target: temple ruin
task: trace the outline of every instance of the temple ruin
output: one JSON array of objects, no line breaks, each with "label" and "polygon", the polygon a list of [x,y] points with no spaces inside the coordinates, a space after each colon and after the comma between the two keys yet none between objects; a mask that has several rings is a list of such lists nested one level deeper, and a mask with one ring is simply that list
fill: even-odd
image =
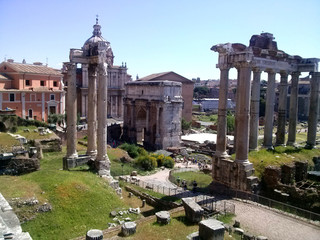
[{"label": "temple ruin", "polygon": [[[254,171],[253,166],[248,160],[248,155],[249,149],[253,150],[258,147],[258,132],[260,89],[260,78],[262,71],[268,72],[268,77],[264,134],[264,139],[263,146],[268,149],[273,149],[273,144],[272,139],[274,120],[275,86],[275,78],[276,74],[280,74],[281,80],[279,87],[279,95],[278,126],[275,145],[296,145],[296,139],[297,111],[298,87],[299,75],[303,72],[307,72],[311,74],[311,86],[310,107],[308,125],[307,148],[313,148],[316,144],[316,135],[319,106],[320,84],[320,74],[318,71],[318,64],[320,59],[314,58],[303,58],[299,56],[292,56],[278,49],[277,45],[272,34],[268,33],[263,33],[260,35],[252,35],[249,46],[237,43],[230,43],[214,45],[211,50],[219,53],[217,68],[220,68],[220,85],[218,115],[218,126],[216,152],[214,158],[212,169],[213,179],[229,187],[247,191],[251,191],[253,186],[257,180],[252,175]],[[236,157],[235,161],[230,160],[226,150],[226,128],[228,77],[230,68],[236,68],[238,73],[237,84],[235,127],[235,149]],[[285,144],[286,109],[287,101],[288,76],[291,75],[291,89],[289,119],[288,140]],[[253,72],[253,80],[251,86],[251,72]]]},{"label": "temple ruin", "polygon": [[[70,49],[70,62],[64,63],[64,68],[67,78],[67,135],[67,154],[64,160],[64,169],[69,169],[89,160],[94,161],[94,166],[98,171],[100,176],[110,176],[110,162],[108,158],[106,149],[107,133],[107,73],[108,67],[112,67],[114,58],[110,43],[101,36],[101,27],[98,23],[98,19],[96,19],[96,23],[93,27],[94,29],[92,37],[87,40],[81,49]],[[88,80],[88,139],[87,154],[79,157],[76,149],[77,143],[77,106],[76,83],[76,74],[77,64],[81,64],[88,68],[87,74]]]}]

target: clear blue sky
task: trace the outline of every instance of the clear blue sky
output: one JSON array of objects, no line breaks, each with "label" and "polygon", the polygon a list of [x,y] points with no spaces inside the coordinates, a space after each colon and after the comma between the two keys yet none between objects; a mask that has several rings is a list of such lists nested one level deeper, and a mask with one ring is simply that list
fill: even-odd
[{"label": "clear blue sky", "polygon": [[[102,36],[110,42],[115,56],[115,65],[119,65],[123,62],[127,62],[128,72],[135,79],[137,74],[141,77],[154,73],[166,71],[174,71],[188,78],[215,79],[219,78],[219,70],[215,67],[218,57],[217,53],[210,51],[211,46],[219,43],[236,42],[248,45],[250,38],[253,34],[259,34],[263,31],[273,33],[278,44],[278,48],[292,55],[299,55],[303,57],[315,57],[320,58],[320,0],[271,0],[267,1],[235,0],[222,1],[208,0],[113,0],[0,0],[0,60],[11,58],[20,63],[24,59],[29,63],[40,61],[45,63],[47,57],[49,66],[57,68],[61,68],[61,63],[68,60],[69,48],[81,48],[84,42],[91,36],[96,15],[99,14],[99,23],[102,27]],[[230,77],[235,77],[235,71],[231,71]]]}]

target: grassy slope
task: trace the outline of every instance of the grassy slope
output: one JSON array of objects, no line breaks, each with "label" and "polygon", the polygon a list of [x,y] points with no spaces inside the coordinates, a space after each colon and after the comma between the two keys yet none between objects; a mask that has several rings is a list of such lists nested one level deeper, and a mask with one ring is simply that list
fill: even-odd
[{"label": "grassy slope", "polygon": [[267,151],[266,149],[262,149],[259,151],[253,151],[249,153],[249,161],[253,163],[255,170],[255,175],[260,178],[264,171],[265,167],[270,165],[279,166],[285,163],[290,163],[294,161],[308,161],[309,165],[313,165],[312,158],[320,155],[320,149],[306,150],[308,149],[291,147],[276,147],[274,151]]},{"label": "grassy slope", "polygon": [[190,171],[188,172],[174,173],[173,175],[176,179],[179,177],[181,181],[183,180],[187,181],[188,185],[188,189],[192,189],[193,188],[192,183],[195,179],[199,187],[205,187],[209,185],[212,181],[212,179],[211,175],[207,174],[205,174],[202,172],[192,172]]},{"label": "grassy slope", "polygon": [[13,137],[6,133],[4,133],[0,132],[0,152],[5,151],[11,151],[12,146],[16,145],[20,145],[20,142]]},{"label": "grassy slope", "polygon": [[[93,173],[85,171],[62,171],[62,158],[66,153],[55,153],[45,154],[45,158],[41,162],[41,170],[33,173],[17,177],[7,176],[0,176],[1,185],[0,186],[0,192],[8,199],[15,197],[27,198],[34,196],[39,199],[40,203],[49,202],[53,208],[52,212],[37,214],[37,218],[22,224],[23,231],[28,231],[34,239],[68,239],[76,237],[80,235],[85,235],[86,231],[92,228],[104,229],[108,227],[106,223],[111,222],[109,213],[116,208],[126,207],[123,203],[105,181]],[[32,209],[29,208],[24,210],[18,209],[23,215]]]}]

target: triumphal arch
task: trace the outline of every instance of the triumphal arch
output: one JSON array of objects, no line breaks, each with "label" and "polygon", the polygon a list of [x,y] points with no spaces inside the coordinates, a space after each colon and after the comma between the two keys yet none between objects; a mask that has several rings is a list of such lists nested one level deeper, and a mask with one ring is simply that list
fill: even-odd
[{"label": "triumphal arch", "polygon": [[[279,102],[276,140],[275,145],[296,145],[296,134],[298,99],[298,89],[299,75],[303,72],[308,72],[312,76],[311,81],[310,107],[308,125],[307,148],[313,148],[316,144],[317,121],[319,113],[320,79],[320,74],[318,71],[318,64],[320,59],[314,58],[305,58],[290,55],[281,50],[279,50],[272,34],[268,33],[263,33],[251,37],[249,46],[237,43],[230,43],[214,45],[211,49],[219,54],[217,68],[220,68],[220,83],[218,117],[218,124],[216,153],[213,161],[212,172],[215,180],[230,187],[248,191],[252,190],[252,186],[256,183],[257,179],[252,176],[254,169],[248,158],[249,149],[256,149],[258,144],[259,103],[260,99],[260,77],[263,70],[268,73],[264,134],[263,146],[269,149],[273,147],[274,106],[275,102],[275,78],[276,74],[280,74],[281,78],[279,89]],[[226,120],[227,110],[228,76],[230,68],[236,68],[238,73],[237,84],[236,110],[235,117],[236,126],[235,135],[235,149],[236,157],[235,161],[231,161],[226,151],[226,130],[227,124]],[[288,89],[288,76],[291,75],[291,88],[289,118],[288,139],[285,144],[287,95]],[[253,80],[251,85],[251,74],[253,71]]]},{"label": "triumphal arch", "polygon": [[[64,160],[64,169],[69,169],[89,160],[93,161],[94,165],[100,176],[110,176],[110,162],[108,158],[106,149],[107,133],[107,81],[108,75],[107,73],[108,67],[112,67],[114,58],[110,43],[101,36],[101,27],[98,23],[98,19],[96,19],[96,24],[92,27],[94,28],[92,37],[87,40],[81,49],[70,49],[70,62],[64,63],[64,69],[67,79],[67,154]],[[76,82],[77,84],[76,74],[77,64],[81,64],[84,68],[88,69],[87,73],[88,83],[88,143],[86,155],[79,156],[76,149],[77,143],[77,103]]]}]

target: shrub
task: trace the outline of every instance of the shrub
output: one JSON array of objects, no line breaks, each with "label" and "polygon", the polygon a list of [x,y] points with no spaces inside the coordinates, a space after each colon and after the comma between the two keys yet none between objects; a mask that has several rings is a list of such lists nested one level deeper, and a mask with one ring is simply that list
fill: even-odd
[{"label": "shrub", "polygon": [[135,158],[139,155],[138,148],[136,145],[132,144],[125,143],[121,145],[120,144],[120,148],[128,152],[128,153],[131,158]]},{"label": "shrub", "polygon": [[164,166],[167,168],[173,168],[175,163],[173,159],[169,156],[168,156],[164,158],[163,165]]},{"label": "shrub", "polygon": [[163,154],[159,154],[161,155],[157,155],[156,160],[157,158],[157,164],[159,167],[163,165],[164,161],[165,158]]},{"label": "shrub", "polygon": [[142,156],[138,157],[138,158],[136,162],[137,166],[138,165],[145,170],[152,170],[157,167],[157,162],[156,158],[149,155],[150,156]]},{"label": "shrub", "polygon": [[191,122],[186,121],[183,117],[181,121],[181,126],[182,130],[189,130],[191,127],[191,123],[193,122],[189,121]]},{"label": "shrub", "polygon": [[17,132],[18,128],[17,130],[17,126],[13,126],[12,128],[11,126],[10,132],[14,133]]},{"label": "shrub", "polygon": [[148,153],[144,148],[138,147],[137,150],[139,154],[139,155],[146,156],[148,155]]}]

